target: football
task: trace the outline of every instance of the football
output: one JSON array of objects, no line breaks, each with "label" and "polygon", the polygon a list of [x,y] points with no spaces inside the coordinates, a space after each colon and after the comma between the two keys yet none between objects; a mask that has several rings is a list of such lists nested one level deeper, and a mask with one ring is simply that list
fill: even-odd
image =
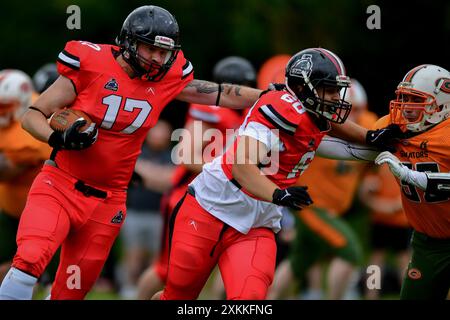
[{"label": "football", "polygon": [[92,121],[87,114],[79,110],[71,109],[61,109],[56,112],[51,116],[50,121],[50,126],[53,130],[58,131],[64,131],[72,125],[75,121],[81,117],[88,122],[78,130],[83,131],[87,129],[90,125]]}]

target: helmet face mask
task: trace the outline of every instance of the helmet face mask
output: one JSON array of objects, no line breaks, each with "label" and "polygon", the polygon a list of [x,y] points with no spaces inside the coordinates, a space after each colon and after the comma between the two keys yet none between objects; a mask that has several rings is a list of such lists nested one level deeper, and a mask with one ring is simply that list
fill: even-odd
[{"label": "helmet face mask", "polygon": [[[327,50],[320,48],[314,48],[312,49],[306,49],[296,54],[291,58],[286,67],[286,84],[288,91],[298,97],[307,110],[332,122],[339,123],[344,123],[351,111],[351,104],[345,100],[347,89],[351,84],[350,80],[345,74],[345,70],[341,61],[335,54]],[[339,94],[339,98],[328,98],[334,95],[335,97]]]},{"label": "helmet face mask", "polygon": [[[136,9],[126,18],[116,42],[120,46],[122,55],[124,59],[132,68],[137,76],[149,81],[158,81],[162,79],[172,66],[176,59],[178,52],[181,48],[179,41],[179,30],[178,25],[174,17],[165,9],[155,6],[143,6]],[[139,48],[142,44],[149,45],[158,49],[167,50],[165,60],[161,65],[155,62],[147,60],[139,54]]]},{"label": "helmet face mask", "polygon": [[450,73],[444,69],[433,65],[422,65],[413,69],[407,73],[403,80],[398,86],[396,92],[396,99],[390,102],[390,117],[392,123],[400,125],[405,131],[422,132],[447,119],[450,115]]}]

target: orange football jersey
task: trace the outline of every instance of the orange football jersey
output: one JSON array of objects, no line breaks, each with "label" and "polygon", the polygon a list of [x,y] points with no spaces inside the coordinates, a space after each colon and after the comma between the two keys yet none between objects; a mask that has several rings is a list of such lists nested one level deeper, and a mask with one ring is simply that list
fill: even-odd
[{"label": "orange football jersey", "polygon": [[[408,137],[396,145],[397,149],[395,154],[403,164],[412,169],[423,172],[450,172],[450,118],[426,131],[419,134]],[[450,238],[450,198],[432,196],[411,185],[399,182],[401,187],[403,208],[410,223],[414,229],[431,237],[440,238]],[[375,126],[377,128],[382,128],[390,124],[390,116],[385,116],[378,121]]]},{"label": "orange football jersey", "polygon": [[0,182],[0,207],[6,212],[16,217],[19,217],[25,205],[28,192],[35,177],[39,171],[44,161],[49,158],[52,149],[46,144],[35,139],[22,128],[20,122],[15,122],[7,128],[0,128],[0,151],[9,161],[18,166],[26,166],[26,168],[21,174],[10,181],[4,181]]}]

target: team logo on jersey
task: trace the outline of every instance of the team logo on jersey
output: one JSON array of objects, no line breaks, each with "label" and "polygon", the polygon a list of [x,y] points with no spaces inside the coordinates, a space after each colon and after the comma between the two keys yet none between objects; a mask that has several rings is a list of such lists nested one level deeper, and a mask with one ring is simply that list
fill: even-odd
[{"label": "team logo on jersey", "polygon": [[147,93],[153,93],[151,94],[155,95],[155,91],[153,87],[148,87],[146,90]]},{"label": "team logo on jersey", "polygon": [[422,276],[420,270],[419,270],[416,268],[412,268],[408,270],[408,277],[414,280],[420,279]]},{"label": "team logo on jersey", "polygon": [[118,84],[114,78],[110,79],[105,85],[104,88],[108,90],[117,91],[118,89]]},{"label": "team logo on jersey", "polygon": [[111,221],[111,223],[116,224],[120,224],[123,220],[123,212],[121,209],[113,218]]},{"label": "team logo on jersey", "polygon": [[296,76],[300,76],[304,77],[302,72],[305,72],[309,78],[312,71],[313,64],[312,59],[312,55],[310,54],[304,54],[298,62],[291,68],[290,75]]},{"label": "team logo on jersey", "polygon": [[197,227],[197,223],[193,220],[190,220],[189,225],[190,225],[197,231],[198,231]]},{"label": "team logo on jersey", "polygon": [[427,150],[428,140],[425,140],[421,142],[420,145],[420,149]]}]

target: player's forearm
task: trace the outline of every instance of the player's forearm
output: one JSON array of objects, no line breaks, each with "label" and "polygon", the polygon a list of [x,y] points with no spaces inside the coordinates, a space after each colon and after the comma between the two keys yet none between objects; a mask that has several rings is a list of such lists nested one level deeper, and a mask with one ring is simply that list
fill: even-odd
[{"label": "player's forearm", "polygon": [[220,95],[219,104],[221,106],[237,109],[239,109],[251,107],[258,98],[262,91],[257,89],[239,85],[227,84],[222,84],[222,91]]},{"label": "player's forearm", "polygon": [[250,107],[259,98],[259,94],[263,91],[260,90],[238,85],[228,84],[222,84],[220,85],[216,83],[207,81],[195,79],[189,83],[177,97],[177,99],[185,102],[209,105],[218,105],[235,109],[240,109]]},{"label": "player's forearm", "polygon": [[366,142],[367,129],[361,126],[350,120],[346,120],[345,123],[341,124],[332,123],[332,130],[330,133],[330,135],[352,142],[361,144],[365,144]]},{"label": "player's forearm", "polygon": [[232,173],[233,177],[245,190],[249,192],[253,195],[265,201],[272,202],[272,197],[275,190],[279,187],[271,181],[265,176],[261,172],[256,165],[250,164],[234,164],[232,169]]},{"label": "player's forearm", "polygon": [[365,145],[350,143],[347,141],[332,137],[326,136],[322,140],[317,150],[317,155],[321,157],[326,158],[337,160],[347,160],[368,161],[372,161],[376,158],[379,153],[380,152],[376,149]]},{"label": "player's forearm", "polygon": [[49,125],[47,120],[42,113],[33,110],[28,110],[22,118],[22,128],[31,134],[32,136],[41,141],[47,143],[49,138],[53,131]]}]

